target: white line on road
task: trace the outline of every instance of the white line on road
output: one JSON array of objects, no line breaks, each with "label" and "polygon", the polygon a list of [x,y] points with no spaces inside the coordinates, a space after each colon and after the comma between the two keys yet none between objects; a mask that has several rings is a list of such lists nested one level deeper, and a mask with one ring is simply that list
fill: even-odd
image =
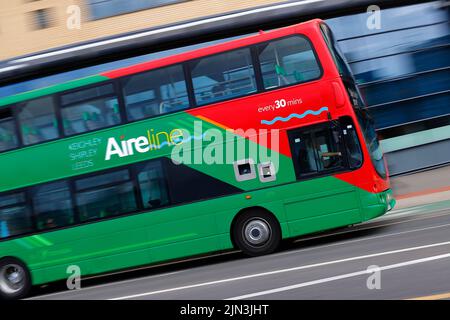
[{"label": "white line on road", "polygon": [[[279,256],[303,253],[308,251],[338,246],[360,242],[383,238],[413,233],[422,231],[426,231],[436,229],[445,228],[450,226],[450,224],[445,224],[441,225],[422,228],[399,232],[395,233],[391,233],[377,236],[367,237],[360,239],[356,239],[338,242],[330,244],[324,245],[315,246],[311,248],[303,248],[296,250],[292,250],[290,251],[277,253],[272,255],[273,257]],[[295,243],[317,239],[327,237],[346,234],[352,232],[362,231],[370,229],[375,228],[392,225],[397,223],[390,223],[392,224],[377,225],[379,226],[369,228],[353,230],[354,231],[345,231],[314,237],[302,239],[295,241]]]},{"label": "white line on road", "polygon": [[[130,283],[142,281],[142,278],[131,279],[103,284],[90,287],[83,288],[73,291],[69,291],[69,292],[79,294],[85,293],[86,291],[94,289],[99,289],[112,286],[119,285],[128,284]],[[61,292],[57,292],[44,295],[40,296],[33,297],[23,300],[39,300],[50,297],[66,294],[68,293],[68,291],[63,291]],[[145,277],[145,280],[151,280],[163,277],[170,276],[181,273],[182,271],[173,272],[160,274]],[[87,277],[81,280],[89,280],[102,277],[103,276],[94,276],[92,277]],[[141,269],[134,269],[128,271],[131,272],[139,271]],[[108,274],[108,276],[115,275],[113,274]],[[119,274],[121,273],[116,273]]]},{"label": "white line on road", "polygon": [[207,286],[214,285],[248,279],[289,272],[312,268],[334,264],[376,257],[393,254],[413,251],[435,247],[450,245],[450,241],[444,242],[409,248],[372,254],[359,256],[343,259],[307,265],[284,269],[275,270],[267,272],[246,275],[238,277],[224,279],[206,282],[183,286],[160,290],[125,296],[114,298],[108,300],[121,300],[132,299],[147,296],[183,290]]},{"label": "white line on road", "polygon": [[[296,254],[319,249],[349,244],[357,242],[382,238],[429,230],[447,227],[450,226],[450,223],[441,225],[416,229],[400,232],[365,238],[338,242],[326,245],[315,246],[311,248],[303,248],[299,250],[295,250],[271,255],[271,257],[275,257],[281,255]],[[405,223],[414,221],[441,217],[450,214],[446,213],[447,214],[435,215],[427,215],[426,217],[420,218],[410,219],[406,221],[401,221],[379,225],[369,227],[355,230],[351,229],[347,231],[304,238],[296,241],[297,242],[326,237],[350,232],[363,231],[369,229]],[[83,292],[94,289],[99,289],[105,286],[114,286],[122,284],[122,281],[100,285],[87,287],[82,289]],[[42,299],[47,297],[68,294],[67,290],[49,294],[30,298],[29,300]],[[126,282],[143,281],[153,279],[155,275],[145,277],[127,280],[123,281]],[[205,256],[210,258],[218,256],[227,255],[237,252],[238,251],[231,251],[229,252],[221,253]],[[191,259],[183,260],[182,262],[201,259],[206,257],[197,257]],[[159,276],[165,276],[172,275],[172,273],[167,273]],[[157,267],[163,266],[166,264],[158,264]],[[151,266],[146,268],[153,268]],[[394,215],[391,215],[392,219]],[[167,264],[173,264],[172,262]],[[133,271],[133,269],[128,271]],[[187,269],[182,271],[187,271]],[[182,272],[180,271],[176,273]]]},{"label": "white line on road", "polygon": [[419,208],[411,208],[401,209],[394,211],[389,212],[384,215],[385,216],[380,217],[381,219],[385,218],[389,218],[394,216],[396,217],[405,215],[409,215],[413,213],[422,212],[423,210],[423,208]]},{"label": "white line on road", "polygon": [[[373,270],[366,270],[330,277],[313,281],[306,282],[288,286],[258,292],[234,297],[225,300],[239,300],[252,298],[292,290],[314,285],[326,283],[330,282],[373,273]],[[422,263],[439,260],[450,258],[450,253],[439,255],[420,259],[412,260],[400,263],[384,266],[376,270],[382,271],[399,268]]]}]

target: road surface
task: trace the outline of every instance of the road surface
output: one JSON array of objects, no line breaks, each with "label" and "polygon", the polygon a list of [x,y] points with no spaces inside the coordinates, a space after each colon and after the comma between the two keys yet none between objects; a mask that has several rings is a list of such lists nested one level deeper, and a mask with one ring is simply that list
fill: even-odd
[{"label": "road surface", "polygon": [[197,300],[224,299],[242,300],[247,299],[410,299],[450,299],[450,202],[442,203],[397,211],[365,224],[304,238],[285,244],[282,250],[272,255],[254,258],[247,258],[235,252],[187,262],[83,281],[81,290],[67,291],[55,285],[36,291],[31,299],[110,299],[114,300],[143,299]]}]

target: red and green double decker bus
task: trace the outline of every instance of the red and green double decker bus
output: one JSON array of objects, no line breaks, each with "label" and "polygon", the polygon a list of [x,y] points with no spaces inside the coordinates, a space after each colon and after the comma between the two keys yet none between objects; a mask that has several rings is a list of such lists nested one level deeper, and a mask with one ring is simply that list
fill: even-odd
[{"label": "red and green double decker bus", "polygon": [[281,240],[362,222],[382,215],[394,206],[384,161],[371,118],[367,113],[353,77],[326,24],[319,19],[305,23],[198,50],[0,99],[0,298],[23,298],[31,287],[67,278],[69,266],[78,266],[83,276],[98,274],[218,251],[236,248],[251,256],[267,254],[276,250]]}]

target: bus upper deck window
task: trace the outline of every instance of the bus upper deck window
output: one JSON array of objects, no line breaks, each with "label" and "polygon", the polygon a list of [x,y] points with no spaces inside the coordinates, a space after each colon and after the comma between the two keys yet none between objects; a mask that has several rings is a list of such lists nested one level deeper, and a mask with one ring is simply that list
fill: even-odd
[{"label": "bus upper deck window", "polygon": [[320,67],[310,43],[306,38],[297,36],[287,38],[266,43],[258,46],[259,57],[265,89],[275,88],[310,81],[321,77],[321,71]]},{"label": "bus upper deck window", "polygon": [[54,100],[52,96],[45,97],[25,102],[18,105],[18,116],[22,138],[25,145],[30,145],[54,139],[59,138],[57,116],[56,118]]},{"label": "bus upper deck window", "polygon": [[0,110],[0,152],[10,150],[18,147],[18,138],[16,134],[16,128],[14,120],[12,116],[12,113],[10,109],[6,109],[4,110]]},{"label": "bus upper deck window", "polygon": [[122,80],[122,84],[124,95],[128,120],[132,121],[139,120],[182,110],[189,108],[189,101],[186,82],[182,65],[171,66],[142,73],[133,75]]},{"label": "bus upper deck window", "polygon": [[231,99],[247,95],[256,91],[256,82],[250,49],[244,48],[202,58],[191,62],[190,65],[192,72],[192,77],[196,101],[198,105],[203,105]]},{"label": "bus upper deck window", "polygon": [[120,114],[118,100],[112,84],[106,84],[66,94],[61,97],[62,107],[61,113],[62,113],[64,131],[66,135],[71,135],[95,130],[120,124],[122,120]]}]

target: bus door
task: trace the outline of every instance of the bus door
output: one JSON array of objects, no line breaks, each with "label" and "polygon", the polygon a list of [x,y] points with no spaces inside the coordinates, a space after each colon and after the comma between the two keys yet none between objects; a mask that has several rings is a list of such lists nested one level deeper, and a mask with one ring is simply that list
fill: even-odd
[{"label": "bus door", "polygon": [[298,184],[298,196],[287,200],[285,204],[286,213],[290,228],[291,234],[300,234],[322,230],[332,226],[340,225],[344,226],[362,221],[359,202],[359,195],[356,187],[338,179],[332,175],[354,169],[362,166],[362,154],[355,129],[349,117],[344,117],[338,121],[290,130],[288,134],[291,149],[292,159]]}]

